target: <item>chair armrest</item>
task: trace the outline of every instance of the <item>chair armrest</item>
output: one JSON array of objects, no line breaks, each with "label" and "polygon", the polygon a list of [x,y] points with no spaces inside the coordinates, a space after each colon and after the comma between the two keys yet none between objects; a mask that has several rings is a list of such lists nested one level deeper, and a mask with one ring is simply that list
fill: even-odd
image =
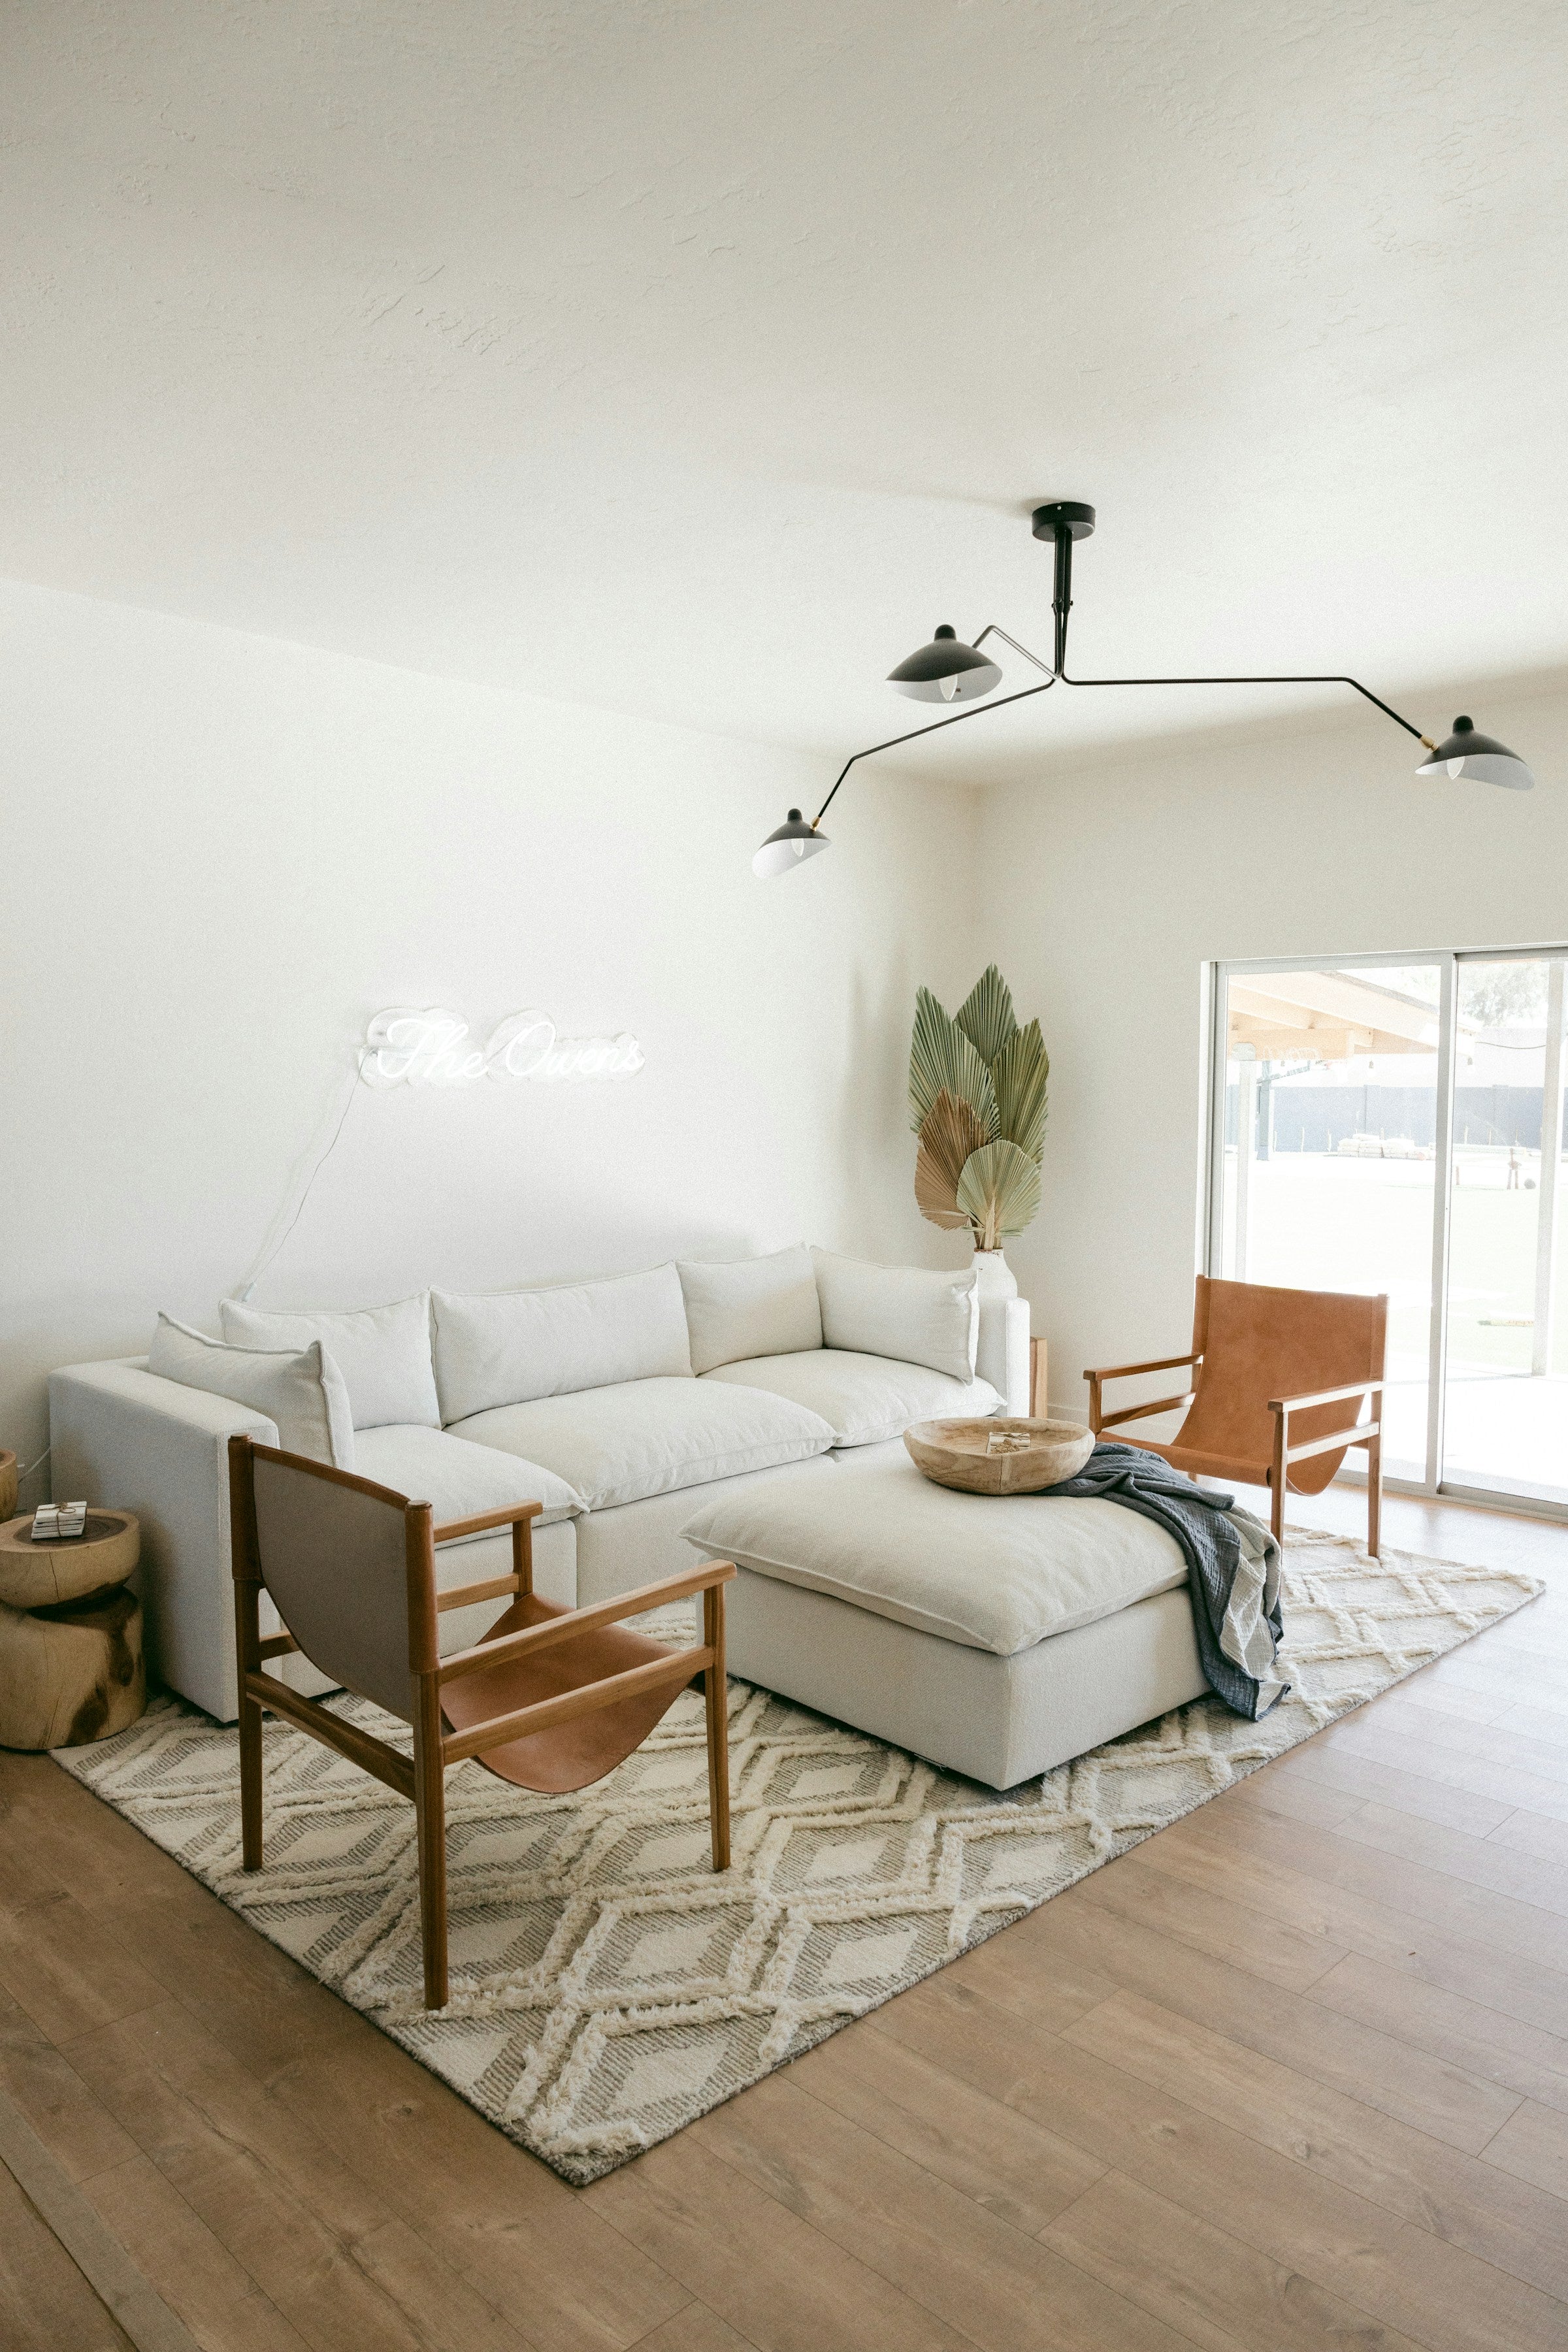
[{"label": "chair armrest", "polygon": [[[502,1527],[539,1515],[544,1507],[542,1502],[534,1500],[489,1511],[433,1528],[432,1543],[437,1545]],[[454,1605],[449,1596],[446,1605]]]},{"label": "chair armrest", "polygon": [[1095,1433],[1143,1418],[1158,1416],[1179,1409],[1194,1401],[1196,1391],[1190,1390],[1177,1396],[1163,1398],[1133,1407],[1121,1409],[1113,1413],[1100,1413]]},{"label": "chair armrest", "polygon": [[1131,1376],[1201,1363],[1203,1359],[1200,1353],[1190,1353],[1178,1357],[1106,1368],[1087,1369],[1082,1375],[1087,1381],[1102,1381],[1112,1378]]},{"label": "chair armrest", "polygon": [[1381,1391],[1385,1383],[1383,1375],[1373,1379],[1321,1391],[1303,1393],[1268,1401],[1268,1411],[1275,1412],[1286,1412],[1354,1397],[1359,1399]]},{"label": "chair armrest", "polygon": [[1098,1436],[1104,1429],[1176,1410],[1192,1402],[1195,1391],[1190,1389],[1181,1396],[1159,1400],[1107,1415],[1101,1409],[1101,1383],[1112,1378],[1128,1377],[1203,1363],[1201,1352],[1194,1351],[1178,1357],[1107,1368],[1086,1369],[1083,1376],[1090,1387],[1089,1417],[1091,1430]]},{"label": "chair armrest", "polygon": [[437,1678],[442,1685],[468,1674],[536,1653],[620,1620],[733,1580],[738,1570],[732,1561],[710,1561],[603,1602],[582,1608],[515,1633],[450,1654],[440,1662]]},{"label": "chair armrest", "polygon": [[[1274,1465],[1271,1484],[1282,1479],[1295,1463],[1354,1445],[1366,1447],[1371,1460],[1374,1441],[1381,1442],[1380,1400],[1384,1383],[1383,1376],[1331,1389],[1268,1401],[1268,1409],[1275,1417]],[[1291,1412],[1354,1399],[1358,1408],[1363,1398],[1372,1398],[1373,1410],[1365,1423],[1356,1420],[1348,1428],[1319,1435],[1310,1442],[1292,1446],[1289,1441]]]}]

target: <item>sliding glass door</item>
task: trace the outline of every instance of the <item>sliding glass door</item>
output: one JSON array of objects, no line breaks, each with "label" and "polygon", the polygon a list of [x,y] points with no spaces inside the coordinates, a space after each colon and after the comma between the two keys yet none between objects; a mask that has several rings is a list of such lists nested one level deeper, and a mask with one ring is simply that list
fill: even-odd
[{"label": "sliding glass door", "polygon": [[1448,1258],[1443,1478],[1453,1485],[1568,1505],[1568,1273],[1561,1240],[1564,959],[1464,957],[1458,964],[1451,1227]]},{"label": "sliding glass door", "polygon": [[1210,1272],[1270,1285],[1387,1293],[1390,1307],[1384,1458],[1389,1478],[1429,1491],[1473,1491],[1568,1507],[1568,1247],[1562,1244],[1564,955],[1434,953],[1216,968],[1211,1086],[1207,1261]]}]

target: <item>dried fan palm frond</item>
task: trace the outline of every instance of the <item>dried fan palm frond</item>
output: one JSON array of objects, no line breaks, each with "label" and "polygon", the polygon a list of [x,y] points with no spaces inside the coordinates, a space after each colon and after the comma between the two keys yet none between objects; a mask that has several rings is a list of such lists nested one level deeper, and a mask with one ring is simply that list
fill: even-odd
[{"label": "dried fan palm frond", "polygon": [[1026,1153],[1012,1141],[994,1141],[984,1146],[971,1156],[962,1173],[956,1194],[959,1206],[965,1210],[976,1232],[976,1247],[987,1251],[996,1249],[1005,1237],[1024,1231],[1040,1206],[1040,1171]]},{"label": "dried fan palm frond", "polygon": [[1037,1165],[1042,1158],[1049,1062],[1037,1019],[1017,1032],[995,1059],[991,1072],[998,1108],[1000,1139],[1016,1143]]},{"label": "dried fan palm frond", "polygon": [[967,1035],[986,1065],[992,1065],[1016,1034],[1018,1027],[1010,992],[995,963],[990,964],[954,1018],[957,1026]]},{"label": "dried fan palm frond", "polygon": [[914,1183],[917,1205],[922,1216],[940,1226],[952,1230],[970,1225],[969,1213],[957,1204],[957,1187],[967,1160],[989,1139],[980,1120],[969,1104],[945,1087],[941,1090],[921,1129]]},{"label": "dried fan palm frond", "polygon": [[918,990],[910,1071],[910,1125],[918,1135],[940,1094],[944,1088],[973,1108],[988,1139],[997,1134],[996,1103],[989,1069],[969,1037],[952,1021],[928,989]]}]

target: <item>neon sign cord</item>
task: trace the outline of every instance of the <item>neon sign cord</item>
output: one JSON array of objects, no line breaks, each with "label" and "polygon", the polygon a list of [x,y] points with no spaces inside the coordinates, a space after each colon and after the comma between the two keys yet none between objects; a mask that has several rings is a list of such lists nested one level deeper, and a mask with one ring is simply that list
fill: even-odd
[{"label": "neon sign cord", "polygon": [[[261,1255],[237,1292],[230,1294],[240,1303],[248,1303],[260,1278],[274,1261],[297,1225],[320,1173],[335,1149],[346,1125],[359,1087],[364,1056],[362,1051],[356,1056],[346,1096],[330,1139],[310,1168],[290,1217],[269,1249],[264,1237]],[[281,1208],[273,1220],[274,1225],[284,1212]]]}]

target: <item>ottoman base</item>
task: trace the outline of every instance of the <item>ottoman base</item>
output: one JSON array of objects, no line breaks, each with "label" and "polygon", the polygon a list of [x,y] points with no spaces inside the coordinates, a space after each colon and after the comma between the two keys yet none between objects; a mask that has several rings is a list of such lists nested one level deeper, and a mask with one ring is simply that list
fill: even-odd
[{"label": "ottoman base", "polygon": [[991,1787],[1009,1789],[1205,1693],[1186,1588],[1171,1589],[1007,1656],[945,1640],[820,1592],[742,1568],[728,1597],[729,1667],[738,1675]]}]

